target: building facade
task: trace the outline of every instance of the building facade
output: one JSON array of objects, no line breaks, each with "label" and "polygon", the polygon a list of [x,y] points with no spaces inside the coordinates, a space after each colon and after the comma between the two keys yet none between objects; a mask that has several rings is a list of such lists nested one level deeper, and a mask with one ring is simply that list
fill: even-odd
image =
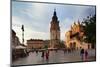
[{"label": "building facade", "polygon": [[39,39],[29,39],[31,40],[27,40],[27,47],[30,49],[37,49],[45,47],[44,46],[44,41]]},{"label": "building facade", "polygon": [[88,46],[90,45],[81,41],[84,36],[85,38],[84,33],[84,31],[82,23],[81,25],[79,21],[77,22],[75,23],[74,21],[74,23],[71,27],[71,29],[70,30],[66,32],[65,36],[66,38],[65,43],[66,41],[66,47],[69,48],[75,49],[86,48],[87,49],[92,47]]},{"label": "building facade", "polygon": [[11,48],[12,48],[16,47],[14,46],[15,44],[16,32],[13,30],[11,30],[11,35],[12,33],[11,37],[12,35],[11,40]]},{"label": "building facade", "polygon": [[54,11],[51,23],[49,24],[51,24],[50,29],[50,48],[57,48],[57,47],[60,43],[60,28],[58,18],[56,14],[56,10],[54,10]]},{"label": "building facade", "polygon": [[21,44],[19,40],[18,36],[16,36],[16,33],[13,29],[11,32],[12,36],[11,41],[12,44],[11,45],[12,48],[16,48],[16,46],[19,46]]}]

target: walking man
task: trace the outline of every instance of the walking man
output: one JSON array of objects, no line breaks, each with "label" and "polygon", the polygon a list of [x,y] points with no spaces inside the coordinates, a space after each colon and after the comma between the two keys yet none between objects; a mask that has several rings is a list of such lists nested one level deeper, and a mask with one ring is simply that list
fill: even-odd
[{"label": "walking man", "polygon": [[84,49],[81,49],[80,53],[82,61],[83,59],[84,61]]}]

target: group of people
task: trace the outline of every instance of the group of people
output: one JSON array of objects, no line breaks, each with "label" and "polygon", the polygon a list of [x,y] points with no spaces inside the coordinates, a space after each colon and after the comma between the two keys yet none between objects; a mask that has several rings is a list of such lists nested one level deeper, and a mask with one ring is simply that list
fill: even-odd
[{"label": "group of people", "polygon": [[[81,47],[80,54],[82,61],[87,61],[88,59],[88,51],[82,48]],[[47,51],[42,51],[41,57],[44,59],[46,59],[47,62],[49,59],[49,50],[45,50]],[[68,53],[72,51],[68,50],[64,50],[64,53],[68,51]],[[36,52],[38,56],[38,51],[36,51]],[[58,51],[56,50],[55,50],[56,52]]]},{"label": "group of people", "polygon": [[45,57],[48,62],[49,58],[49,50],[45,51],[42,51],[42,55],[40,56],[44,59]]},{"label": "group of people", "polygon": [[81,58],[84,62],[85,59],[85,62],[88,58],[88,51],[82,48],[80,52]]},{"label": "group of people", "polygon": [[65,54],[66,52],[69,53],[70,53],[74,51],[76,49],[72,49],[68,48],[63,50]]}]

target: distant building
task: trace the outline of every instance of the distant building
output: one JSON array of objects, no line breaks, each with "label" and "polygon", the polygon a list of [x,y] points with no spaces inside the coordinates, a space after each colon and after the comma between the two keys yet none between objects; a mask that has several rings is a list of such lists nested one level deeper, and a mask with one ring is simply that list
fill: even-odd
[{"label": "distant building", "polygon": [[82,38],[86,36],[84,36],[84,31],[82,23],[81,25],[79,21],[77,23],[73,22],[75,23],[72,25],[70,30],[66,32],[65,36],[66,38],[65,43],[66,41],[66,47],[69,48],[75,49],[78,48],[76,49],[83,48],[90,48],[90,45],[81,41]]},{"label": "distant building", "polygon": [[56,14],[56,10],[54,10],[54,12],[51,23],[50,32],[50,48],[57,48],[57,47],[60,43],[60,30],[58,18]]},{"label": "distant building", "polygon": [[11,30],[11,42],[12,54],[12,60],[15,60],[21,57],[27,56],[28,54],[26,48],[26,46],[25,45],[20,43],[18,36],[16,36],[16,32],[13,30]]},{"label": "distant building", "polygon": [[50,40],[44,40],[44,46],[48,46],[49,49],[50,46]]},{"label": "distant building", "polygon": [[44,46],[44,41],[39,39],[29,39],[31,40],[27,40],[27,46],[30,50],[31,49],[35,48],[36,49],[45,47]]},{"label": "distant building", "polygon": [[21,45],[20,44],[19,38],[16,36],[16,32],[13,30],[10,32],[12,33],[11,37],[12,35],[11,42],[11,47],[14,48],[17,46]]}]

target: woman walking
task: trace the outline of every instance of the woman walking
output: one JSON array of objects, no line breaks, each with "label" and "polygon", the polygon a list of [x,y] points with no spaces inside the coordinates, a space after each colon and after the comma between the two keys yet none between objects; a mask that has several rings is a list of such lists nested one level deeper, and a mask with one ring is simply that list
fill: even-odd
[{"label": "woman walking", "polygon": [[49,58],[49,51],[47,49],[46,54],[46,59],[48,62]]}]

